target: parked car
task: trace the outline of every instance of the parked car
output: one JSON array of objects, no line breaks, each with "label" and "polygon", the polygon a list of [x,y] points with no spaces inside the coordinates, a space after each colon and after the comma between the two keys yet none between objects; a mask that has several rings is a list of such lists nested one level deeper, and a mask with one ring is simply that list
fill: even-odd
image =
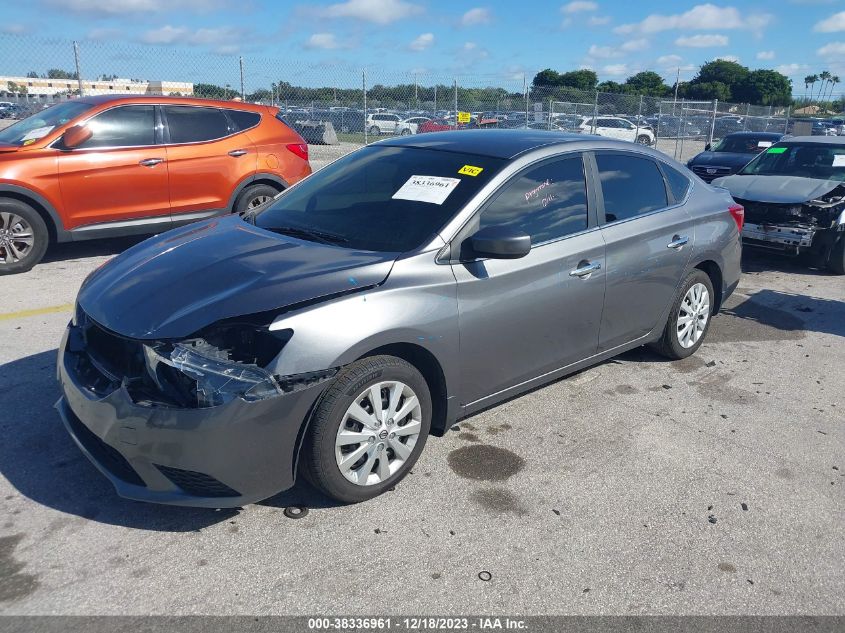
[{"label": "parked car", "polygon": [[812,136],[837,136],[837,131],[833,128],[831,124],[825,121],[819,121],[817,120],[812,122],[812,126],[811,133]]},{"label": "parked car", "polygon": [[126,95],[89,97],[56,104],[0,131],[0,274],[24,272],[41,260],[51,240],[62,242],[111,236],[152,233],[211,216],[243,211],[260,205],[310,173],[307,144],[279,118],[277,107],[176,97]]},{"label": "parked car", "polygon": [[450,124],[448,120],[444,118],[439,118],[437,119],[432,119],[418,125],[418,133],[438,132],[456,129],[454,123]]},{"label": "parked car", "polygon": [[596,117],[594,122],[592,117],[584,119],[580,126],[582,132],[587,133],[592,133],[601,136],[634,142],[644,145],[654,145],[655,137],[652,131],[643,127],[639,128],[632,122],[620,117],[615,117],[607,116],[605,117]]},{"label": "parked car", "polygon": [[737,173],[747,163],[758,154],[784,138],[782,134],[755,132],[736,132],[728,135],[711,147],[709,143],[705,145],[705,151],[696,155],[687,162],[687,167],[706,182],[710,182],[716,178]]},{"label": "parked car", "polygon": [[[732,116],[717,116],[713,123],[713,135],[714,139],[723,138],[731,134],[745,131],[745,127],[741,118]],[[706,125],[703,132],[707,132]]]},{"label": "parked car", "polygon": [[399,115],[385,112],[368,114],[366,118],[366,126],[370,135],[378,136],[384,134],[395,134],[402,119]]},{"label": "parked car", "polygon": [[62,396],[57,408],[75,441],[125,498],[219,508],[259,501],[293,485],[298,467],[326,495],[346,503],[367,500],[393,488],[412,468],[431,434],[443,434],[456,420],[632,348],[649,344],[671,359],[685,358],[700,348],[714,315],[739,282],[741,210],[725,191],[709,187],[663,153],[622,141],[538,131],[494,130],[440,132],[435,145],[426,136],[395,137],[369,145],[332,163],[255,212],[206,221],[149,239],[107,262],[84,281],[57,357]]},{"label": "parked car", "polygon": [[411,117],[403,120],[398,123],[394,133],[401,135],[416,134],[418,131],[418,126],[431,120],[429,117],[418,116],[416,117]]},{"label": "parked car", "polygon": [[743,242],[749,245],[794,255],[806,252],[815,257],[816,261],[838,274],[845,274],[845,138],[808,136],[788,138],[770,147],[747,164],[738,174],[713,180],[713,184],[728,189],[736,201],[745,207],[747,221],[743,230]]},{"label": "parked car", "polygon": [[704,133],[701,127],[690,121],[677,116],[667,115],[661,115],[655,119],[653,124],[658,136],[662,138],[692,138],[702,136]]}]

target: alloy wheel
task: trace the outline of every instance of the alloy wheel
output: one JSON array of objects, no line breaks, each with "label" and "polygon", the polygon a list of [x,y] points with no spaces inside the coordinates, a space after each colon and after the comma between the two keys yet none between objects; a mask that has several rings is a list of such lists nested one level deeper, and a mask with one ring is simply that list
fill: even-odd
[{"label": "alloy wheel", "polygon": [[257,208],[269,202],[273,198],[270,196],[264,195],[260,195],[252,198],[249,202],[247,206],[247,210],[252,210]]},{"label": "alloy wheel", "polygon": [[22,217],[12,212],[0,212],[0,262],[11,264],[19,262],[26,257],[33,249],[35,242],[33,227]]},{"label": "alloy wheel", "polygon": [[678,341],[683,348],[687,349],[693,347],[701,338],[706,328],[710,314],[710,301],[708,289],[703,283],[695,283],[687,291],[681,303],[676,323],[676,329]]},{"label": "alloy wheel", "polygon": [[420,436],[422,420],[422,410],[418,397],[407,384],[397,381],[387,381],[374,384],[357,396],[344,415],[336,436],[335,451],[336,463],[342,475],[353,484],[367,486],[382,483],[400,470],[411,455]]}]

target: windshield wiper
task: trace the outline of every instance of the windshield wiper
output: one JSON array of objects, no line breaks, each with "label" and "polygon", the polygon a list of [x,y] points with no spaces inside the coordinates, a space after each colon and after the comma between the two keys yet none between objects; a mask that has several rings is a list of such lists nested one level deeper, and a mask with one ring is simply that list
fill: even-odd
[{"label": "windshield wiper", "polygon": [[350,240],[340,235],[309,228],[289,226],[282,226],[278,227],[260,227],[271,232],[310,239],[327,244],[346,244]]}]

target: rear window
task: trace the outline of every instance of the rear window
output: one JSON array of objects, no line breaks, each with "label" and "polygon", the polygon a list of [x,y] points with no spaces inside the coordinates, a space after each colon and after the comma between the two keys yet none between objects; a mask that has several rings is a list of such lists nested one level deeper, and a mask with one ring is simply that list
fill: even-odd
[{"label": "rear window", "polygon": [[316,241],[323,239],[342,247],[369,251],[402,252],[414,249],[438,232],[447,221],[500,170],[505,161],[501,159],[460,153],[408,147],[375,146],[367,147],[346,156],[318,171],[282,194],[265,210],[255,217],[255,224],[264,229],[310,239],[304,232],[312,232]]},{"label": "rear window", "polygon": [[259,113],[237,110],[228,110],[228,113],[234,124],[236,131],[243,131],[256,126],[261,121],[261,116]]},{"label": "rear window", "polygon": [[207,141],[225,137],[230,133],[228,121],[222,110],[215,108],[187,106],[163,106],[169,129],[171,143],[187,143]]}]

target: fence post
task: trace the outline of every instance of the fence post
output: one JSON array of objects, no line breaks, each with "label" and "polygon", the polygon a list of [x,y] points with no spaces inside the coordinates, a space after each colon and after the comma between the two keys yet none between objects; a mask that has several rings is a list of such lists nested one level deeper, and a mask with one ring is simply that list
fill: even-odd
[{"label": "fence post", "polygon": [[455,122],[455,130],[458,126],[458,90],[457,79],[453,77],[454,87],[454,100]]},{"label": "fence post", "polygon": [[240,86],[241,98],[242,101],[245,101],[244,74],[243,57],[239,55]]},{"label": "fence post", "polygon": [[362,71],[362,80],[363,102],[363,118],[364,140],[364,145],[368,144],[367,114],[367,99],[366,76],[366,71],[364,68]]},{"label": "fence post", "polygon": [[787,106],[785,123],[784,130],[784,134],[788,133],[789,120],[790,121],[791,106]]},{"label": "fence post", "polygon": [[[675,149],[673,156],[674,160],[679,160],[679,149],[682,157],[684,132],[684,115],[685,111],[684,100],[682,97],[680,106],[681,108],[678,123],[678,133],[676,138]],[[680,149],[679,146],[679,141],[680,143]]]},{"label": "fence post", "polygon": [[748,103],[746,109],[746,114],[743,120],[743,131],[746,131],[747,127],[748,119],[750,111],[750,103]]},{"label": "fence post", "polygon": [[717,113],[718,103],[718,99],[714,99],[713,116],[711,122],[711,127],[709,137],[708,144],[712,145],[714,135],[715,123]]},{"label": "fence post", "polygon": [[553,99],[552,100],[551,96],[549,100],[550,102],[548,121],[548,129],[551,130],[552,118]]},{"label": "fence post", "polygon": [[637,118],[635,136],[635,143],[639,137],[640,119],[642,115],[643,99],[642,93],[640,96],[638,113]]},{"label": "fence post", "polygon": [[528,125],[529,107],[529,102],[528,89],[526,80],[526,76],[527,75],[523,74],[523,92],[525,103],[525,113],[526,115],[525,124],[526,129]]},{"label": "fence post", "polygon": [[593,115],[591,123],[591,134],[595,134],[597,113],[598,91],[596,90],[594,94],[594,102]]},{"label": "fence post", "polygon": [[435,80],[434,89],[434,100],[433,113],[433,117],[436,118],[437,112],[437,84]]},{"label": "fence post", "polygon": [[74,54],[75,66],[77,77],[79,93],[80,97],[84,96],[84,93],[82,77],[80,70],[79,57],[79,47],[77,41],[73,41],[73,48]]}]

